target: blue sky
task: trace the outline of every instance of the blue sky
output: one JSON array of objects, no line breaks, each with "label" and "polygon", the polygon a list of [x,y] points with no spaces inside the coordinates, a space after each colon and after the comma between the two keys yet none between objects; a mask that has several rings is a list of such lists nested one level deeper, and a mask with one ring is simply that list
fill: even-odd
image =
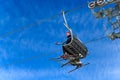
[{"label": "blue sky", "polygon": [[[60,63],[49,60],[51,58],[57,57],[60,55],[62,55],[62,51],[61,46],[57,46],[53,44],[58,41],[62,42],[62,41],[66,40],[65,32],[67,31],[63,24],[63,20],[61,15],[57,18],[47,22],[42,23],[18,32],[7,36],[8,37],[3,37],[4,34],[11,31],[18,29],[35,22],[39,20],[45,19],[59,13],[63,10],[68,10],[81,5],[82,4],[87,2],[88,1],[80,0],[26,0],[0,0],[0,64],[0,80],[55,80],[97,80],[120,80],[120,60],[119,62],[120,54],[120,40],[111,41],[110,39],[106,38],[102,40],[86,44],[88,48],[89,52],[89,54],[86,59],[82,60],[84,63],[90,62],[90,65],[89,65],[69,74],[67,72],[73,68],[72,66],[67,66],[63,68],[60,68]],[[84,43],[94,38],[104,36],[105,34],[103,27],[103,23],[107,23],[105,19],[103,20],[98,20],[92,15],[90,11],[87,7],[87,5],[82,8],[72,12],[66,14],[67,19],[69,24],[75,33],[82,41]]]}]

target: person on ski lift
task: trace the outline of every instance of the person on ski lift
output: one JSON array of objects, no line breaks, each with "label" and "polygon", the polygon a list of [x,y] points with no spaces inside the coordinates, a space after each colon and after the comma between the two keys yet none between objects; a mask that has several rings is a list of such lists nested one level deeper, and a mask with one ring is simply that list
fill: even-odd
[{"label": "person on ski lift", "polygon": [[71,39],[71,33],[69,32],[66,33],[67,39],[66,44],[70,43]]},{"label": "person on ski lift", "polygon": [[[69,53],[65,50],[64,46],[62,46],[63,50],[63,52],[64,54],[60,57],[66,60],[67,59],[71,57],[73,55],[67,54]],[[71,34],[72,33],[68,32],[66,33],[67,39],[64,43],[65,44],[66,44],[70,43],[71,39]]]}]

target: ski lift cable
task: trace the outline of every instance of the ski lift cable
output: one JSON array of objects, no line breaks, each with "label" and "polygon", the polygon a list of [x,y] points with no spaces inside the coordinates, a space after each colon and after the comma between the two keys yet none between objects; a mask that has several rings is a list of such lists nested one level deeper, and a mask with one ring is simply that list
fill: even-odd
[{"label": "ski lift cable", "polygon": [[107,38],[107,36],[104,36],[97,38],[89,40],[90,41],[85,42],[85,44],[86,44],[97,41]]},{"label": "ski lift cable", "polygon": [[[15,61],[11,63],[5,64],[5,67],[9,67],[14,65],[19,64],[30,61],[34,59],[37,59],[41,57],[51,55],[49,53],[47,54],[40,54],[29,57],[22,59],[18,61]],[[57,54],[55,53],[59,51],[60,50],[56,50],[56,52],[55,50],[53,54]]]},{"label": "ski lift cable", "polygon": [[[15,30],[8,32],[2,35],[0,38],[4,38],[15,33],[19,32],[31,27],[35,27],[35,26],[40,24],[44,22],[50,21],[62,15],[62,11],[61,13],[59,13],[51,17],[41,20],[39,20],[33,23],[28,25],[21,28],[19,28]],[[85,3],[81,5],[71,9],[70,10],[66,10],[65,13],[66,14],[70,12],[72,12],[79,9],[84,7],[86,4],[87,3]]]}]

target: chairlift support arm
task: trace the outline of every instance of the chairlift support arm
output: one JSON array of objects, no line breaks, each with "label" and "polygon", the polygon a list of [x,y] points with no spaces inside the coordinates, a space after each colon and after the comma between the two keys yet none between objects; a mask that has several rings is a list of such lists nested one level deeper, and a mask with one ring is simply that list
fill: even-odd
[{"label": "chairlift support arm", "polygon": [[64,23],[63,23],[68,30],[69,30],[71,34],[71,38],[73,41],[73,34],[72,30],[68,25],[65,15],[65,13],[66,12],[62,11],[63,15]]}]

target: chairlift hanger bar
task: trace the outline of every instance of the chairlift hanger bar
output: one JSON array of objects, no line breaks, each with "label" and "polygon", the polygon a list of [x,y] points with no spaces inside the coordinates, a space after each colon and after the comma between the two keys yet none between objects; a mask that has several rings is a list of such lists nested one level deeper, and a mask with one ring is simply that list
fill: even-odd
[{"label": "chairlift hanger bar", "polygon": [[62,10],[64,22],[65,27],[69,30],[72,36],[73,36],[72,30],[69,26],[66,19],[65,14],[64,10],[63,12]]}]

